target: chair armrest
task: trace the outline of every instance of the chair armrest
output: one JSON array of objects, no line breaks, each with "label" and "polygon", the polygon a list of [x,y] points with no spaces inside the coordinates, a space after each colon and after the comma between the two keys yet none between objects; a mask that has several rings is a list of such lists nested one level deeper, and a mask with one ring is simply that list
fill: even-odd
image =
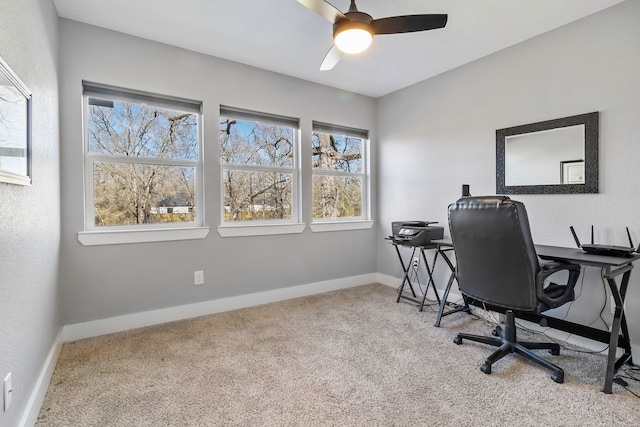
[{"label": "chair armrest", "polygon": [[[574,288],[580,275],[581,269],[579,265],[557,262],[541,263],[541,268],[536,277],[537,285],[537,296],[538,300],[549,308],[554,308],[574,299]],[[544,292],[544,281],[550,276],[561,271],[566,271],[569,273],[566,284],[560,286],[564,290],[559,296],[551,297]]]}]

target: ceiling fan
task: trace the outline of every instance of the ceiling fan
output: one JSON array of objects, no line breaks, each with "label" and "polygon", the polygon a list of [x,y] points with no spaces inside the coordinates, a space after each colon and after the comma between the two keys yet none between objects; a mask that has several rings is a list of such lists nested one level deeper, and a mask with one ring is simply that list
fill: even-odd
[{"label": "ceiling fan", "polygon": [[335,66],[344,53],[351,54],[359,53],[367,49],[371,43],[374,35],[404,33],[421,31],[442,28],[447,24],[448,14],[432,14],[408,15],[374,19],[368,14],[358,10],[354,0],[352,0],[348,11],[344,14],[336,8],[324,0],[296,0],[301,4],[333,23],[333,30],[334,44],[325,57],[319,70],[330,70]]}]

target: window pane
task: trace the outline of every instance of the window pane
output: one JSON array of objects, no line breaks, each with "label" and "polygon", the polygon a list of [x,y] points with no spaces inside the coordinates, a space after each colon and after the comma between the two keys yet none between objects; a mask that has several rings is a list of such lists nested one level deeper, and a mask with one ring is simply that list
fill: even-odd
[{"label": "window pane", "polygon": [[362,139],[317,132],[313,132],[312,138],[313,168],[323,170],[328,170],[358,173],[362,173],[362,153],[363,148]]},{"label": "window pane", "polygon": [[176,111],[149,106],[116,101],[107,101],[89,97],[88,116],[88,146],[91,153],[119,156],[169,159],[198,160],[198,118],[196,114]]},{"label": "window pane", "polygon": [[362,217],[362,186],[363,182],[361,177],[327,176],[313,176],[313,219],[331,218]]},{"label": "window pane", "polygon": [[294,146],[294,128],[226,118],[220,118],[220,160],[222,164],[254,165],[292,168],[294,164],[293,150]]},{"label": "window pane", "polygon": [[224,169],[223,173],[224,185],[224,221],[248,221],[255,220],[288,219],[292,218],[292,187],[293,173],[246,171]]},{"label": "window pane", "polygon": [[93,168],[95,226],[107,226],[175,222],[193,222],[195,218],[195,167],[169,166],[96,162]]}]

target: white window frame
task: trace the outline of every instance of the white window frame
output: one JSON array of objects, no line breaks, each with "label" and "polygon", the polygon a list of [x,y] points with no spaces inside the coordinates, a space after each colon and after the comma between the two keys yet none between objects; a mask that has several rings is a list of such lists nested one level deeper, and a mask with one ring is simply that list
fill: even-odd
[{"label": "white window frame", "polygon": [[[370,192],[371,185],[370,180],[369,138],[368,131],[360,129],[320,122],[316,121],[312,121],[312,132],[316,132],[361,139],[362,143],[361,163],[362,167],[360,172],[329,171],[312,168],[312,182],[315,176],[358,177],[362,178],[361,198],[362,202],[361,211],[361,216],[357,217],[335,218],[313,218],[313,212],[310,227],[313,232],[342,231],[346,230],[369,229],[374,225],[371,219]],[[311,203],[313,203],[313,193],[310,197]]]},{"label": "white window frame", "polygon": [[[220,167],[220,224],[217,232],[223,237],[232,237],[302,233],[306,225],[301,222],[301,193],[300,130],[299,119],[269,113],[265,113],[225,106],[220,106],[220,114],[219,119],[223,117],[250,122],[263,123],[292,128],[294,132],[292,167],[285,167],[254,165],[241,165],[222,162],[219,154],[218,159]],[[224,190],[224,170],[231,170],[255,172],[274,172],[292,174],[292,195],[291,218],[283,219],[240,221],[224,221],[224,213]]]},{"label": "white window frame", "polygon": [[[167,97],[139,91],[124,89],[83,81],[83,146],[84,168],[84,231],[78,232],[78,239],[84,246],[197,239],[206,237],[209,231],[204,220],[202,109],[201,102],[173,97]],[[96,162],[104,162],[124,164],[148,164],[162,166],[187,166],[195,168],[195,221],[185,222],[100,226],[95,226],[93,175]],[[134,157],[130,158],[91,153],[89,149],[88,124],[89,97],[110,101],[146,104],[168,109],[196,114],[198,118],[198,160],[168,159]]]}]

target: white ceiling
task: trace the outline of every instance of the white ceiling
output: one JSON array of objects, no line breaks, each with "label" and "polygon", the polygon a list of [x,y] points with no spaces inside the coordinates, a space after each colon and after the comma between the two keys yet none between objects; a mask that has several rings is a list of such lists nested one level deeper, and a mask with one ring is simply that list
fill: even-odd
[{"label": "white ceiling", "polygon": [[[357,0],[358,8],[376,18],[400,15],[431,13],[445,13],[449,16],[447,26],[443,29],[414,33],[376,36],[371,47],[362,54],[343,57],[332,71],[319,71],[319,67],[326,53],[332,45],[332,24],[294,0],[54,0],[59,16],[280,73],[374,97],[379,97],[441,73],[619,3],[624,0]],[[328,0],[343,12],[348,9],[349,0]]]}]

